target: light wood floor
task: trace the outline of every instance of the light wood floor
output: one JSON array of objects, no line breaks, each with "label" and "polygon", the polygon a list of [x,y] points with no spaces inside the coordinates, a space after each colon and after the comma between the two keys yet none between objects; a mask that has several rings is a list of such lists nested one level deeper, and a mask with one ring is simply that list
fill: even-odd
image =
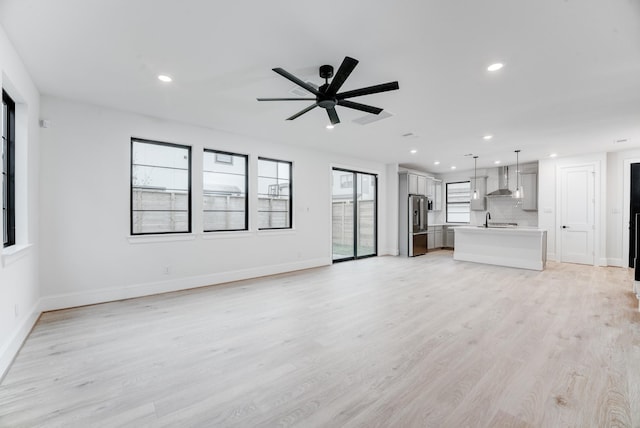
[{"label": "light wood floor", "polygon": [[640,314],[633,294],[631,270],[550,263],[544,273],[453,261],[448,250],[411,259],[383,257],[339,264],[329,267],[187,291],[43,314],[0,387],[0,427],[232,426],[375,427],[640,427]]}]

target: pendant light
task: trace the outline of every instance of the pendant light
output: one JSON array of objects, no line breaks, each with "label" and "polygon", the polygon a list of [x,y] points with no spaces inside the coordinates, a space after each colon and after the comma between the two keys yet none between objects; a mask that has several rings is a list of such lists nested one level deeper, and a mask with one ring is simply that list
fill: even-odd
[{"label": "pendant light", "polygon": [[478,196],[477,185],[477,160],[478,156],[476,155],[477,156],[473,156],[474,160],[474,184],[473,199],[476,200],[478,199],[479,195]]},{"label": "pendant light", "polygon": [[519,199],[523,198],[524,196],[523,188],[520,186],[519,179],[520,175],[519,164],[519,154],[520,150],[518,149],[519,150],[515,150],[517,162],[516,160],[516,174],[517,184],[515,192],[513,195],[514,198]]}]

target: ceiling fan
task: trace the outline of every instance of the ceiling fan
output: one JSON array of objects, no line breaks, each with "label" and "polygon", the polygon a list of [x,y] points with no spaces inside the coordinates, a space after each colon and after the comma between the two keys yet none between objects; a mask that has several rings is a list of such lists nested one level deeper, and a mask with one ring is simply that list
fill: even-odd
[{"label": "ceiling fan", "polygon": [[[322,65],[319,69],[319,74],[321,78],[325,79],[325,83],[318,87],[303,81],[290,73],[281,68],[273,68],[275,72],[298,85],[313,94],[316,98],[257,98],[258,101],[314,101],[313,104],[290,117],[286,120],[293,120],[317,107],[325,108],[332,125],[340,123],[335,107],[337,105],[378,115],[384,109],[347,100],[349,98],[400,89],[397,81],[367,87],[343,92],[338,92],[359,61],[346,55],[335,76],[331,65]],[[331,83],[327,80],[333,76]]]}]

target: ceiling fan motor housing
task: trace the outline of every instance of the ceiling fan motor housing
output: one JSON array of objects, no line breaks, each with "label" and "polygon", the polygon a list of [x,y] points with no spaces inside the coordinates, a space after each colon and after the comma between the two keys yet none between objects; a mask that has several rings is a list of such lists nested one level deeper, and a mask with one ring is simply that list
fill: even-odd
[{"label": "ceiling fan motor housing", "polygon": [[[318,88],[319,92],[323,94],[323,96],[317,96],[316,99],[317,104],[319,107],[327,109],[335,107],[337,103],[337,98],[328,96],[326,94],[329,84],[325,83]],[[330,67],[329,65],[324,67]]]},{"label": "ceiling fan motor housing", "polygon": [[326,79],[333,77],[334,68],[330,65],[321,65],[319,69],[319,74],[321,78]]}]

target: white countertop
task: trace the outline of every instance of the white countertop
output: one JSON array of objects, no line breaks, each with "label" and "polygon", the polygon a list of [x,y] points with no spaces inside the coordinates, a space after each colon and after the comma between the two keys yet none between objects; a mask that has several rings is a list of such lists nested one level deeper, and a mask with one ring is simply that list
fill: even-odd
[{"label": "white countertop", "polygon": [[516,227],[491,227],[486,228],[483,226],[461,226],[456,229],[468,231],[474,231],[478,233],[539,233],[546,232],[546,230],[535,227],[520,226]]}]

